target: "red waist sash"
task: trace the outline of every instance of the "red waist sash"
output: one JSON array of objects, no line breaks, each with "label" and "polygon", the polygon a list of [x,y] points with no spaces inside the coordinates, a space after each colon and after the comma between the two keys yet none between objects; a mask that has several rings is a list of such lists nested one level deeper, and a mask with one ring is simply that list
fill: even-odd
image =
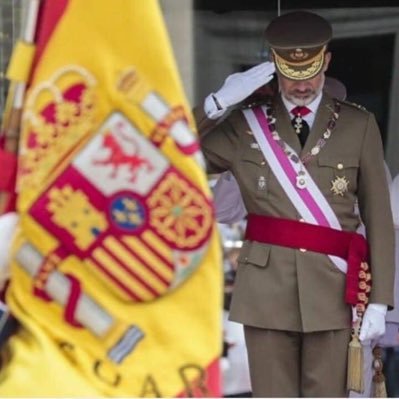
[{"label": "red waist sash", "polygon": [[359,287],[359,273],[361,270],[361,262],[368,262],[368,245],[366,239],[360,234],[353,232],[342,231],[327,227],[315,225],[298,221],[253,214],[249,214],[245,236],[246,240],[256,241],[269,244],[298,249],[303,249],[328,255],[337,256],[346,260],[348,264],[346,276],[346,285],[345,300],[347,304],[355,305],[359,302],[358,293],[362,291]]}]

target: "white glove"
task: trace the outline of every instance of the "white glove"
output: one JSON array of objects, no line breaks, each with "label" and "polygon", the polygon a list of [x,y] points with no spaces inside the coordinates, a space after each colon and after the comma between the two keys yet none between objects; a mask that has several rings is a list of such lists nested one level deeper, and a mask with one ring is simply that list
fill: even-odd
[{"label": "white glove", "polygon": [[10,267],[10,256],[11,246],[14,235],[19,218],[18,214],[14,212],[10,212],[0,216],[0,290],[2,290],[6,281],[9,277]]},{"label": "white glove", "polygon": [[369,304],[364,314],[361,328],[359,336],[360,341],[364,342],[365,341],[377,338],[385,333],[385,318],[387,311],[387,305],[379,304]]},{"label": "white glove", "polygon": [[275,71],[275,65],[271,62],[264,62],[244,72],[239,73],[235,73],[227,77],[223,85],[216,93],[212,93],[205,98],[204,111],[209,119],[216,119],[220,117],[226,112],[228,108],[244,100],[256,90],[267,83],[273,78],[273,74]]}]

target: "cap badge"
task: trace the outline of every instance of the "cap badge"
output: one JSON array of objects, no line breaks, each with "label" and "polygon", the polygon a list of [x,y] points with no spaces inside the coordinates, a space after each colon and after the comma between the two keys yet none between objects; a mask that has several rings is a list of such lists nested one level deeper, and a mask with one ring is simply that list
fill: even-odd
[{"label": "cap badge", "polygon": [[304,50],[300,48],[296,48],[295,51],[290,53],[290,56],[292,60],[299,61],[305,60],[309,57],[309,53],[302,51]]}]

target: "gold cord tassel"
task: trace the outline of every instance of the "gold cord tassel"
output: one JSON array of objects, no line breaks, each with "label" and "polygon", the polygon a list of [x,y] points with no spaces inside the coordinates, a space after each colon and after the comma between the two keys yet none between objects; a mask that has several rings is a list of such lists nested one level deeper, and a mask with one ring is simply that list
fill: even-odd
[{"label": "gold cord tassel", "polygon": [[348,390],[351,390],[359,393],[363,393],[364,389],[363,368],[363,349],[359,339],[359,333],[361,318],[358,318],[353,327],[351,340],[349,344],[348,355],[347,387]]},{"label": "gold cord tassel", "polygon": [[374,358],[373,364],[374,374],[373,379],[374,393],[373,397],[378,397],[387,398],[387,394],[385,382],[385,377],[382,371],[383,370],[382,355],[382,350],[379,346],[375,346],[373,350],[373,354]]}]

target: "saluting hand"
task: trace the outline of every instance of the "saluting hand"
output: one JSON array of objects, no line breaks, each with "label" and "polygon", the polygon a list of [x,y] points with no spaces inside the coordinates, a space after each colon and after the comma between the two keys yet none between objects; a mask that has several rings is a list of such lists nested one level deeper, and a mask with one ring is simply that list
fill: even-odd
[{"label": "saluting hand", "polygon": [[204,110],[208,118],[212,119],[216,119],[222,116],[229,107],[239,103],[245,99],[260,87],[268,83],[273,78],[273,74],[275,71],[275,65],[271,62],[264,62],[244,72],[239,73],[235,73],[227,77],[223,85],[216,93],[212,93],[205,99]]}]

